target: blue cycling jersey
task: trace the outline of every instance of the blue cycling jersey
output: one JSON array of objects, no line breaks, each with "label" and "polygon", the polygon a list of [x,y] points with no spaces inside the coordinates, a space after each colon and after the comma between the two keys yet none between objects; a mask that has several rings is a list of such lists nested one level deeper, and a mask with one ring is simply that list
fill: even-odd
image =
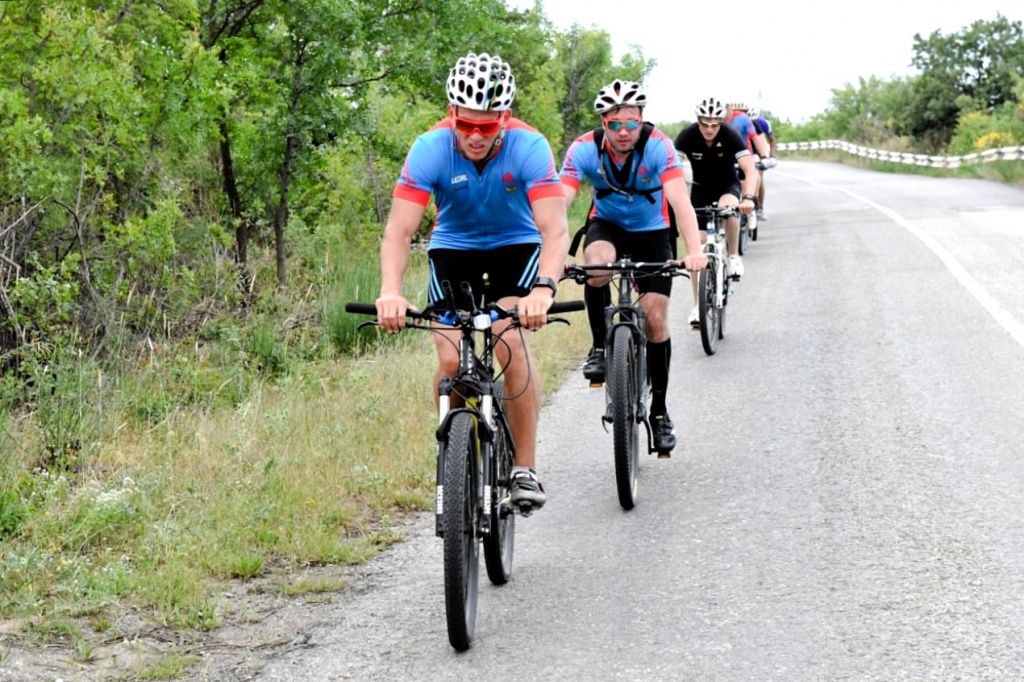
[{"label": "blue cycling jersey", "polygon": [[445,119],[417,138],[409,152],[393,193],[394,197],[426,206],[432,195],[437,206],[437,216],[428,247],[464,250],[487,250],[515,244],[541,243],[541,236],[534,220],[530,202],[547,197],[562,196],[563,192],[549,144],[543,135],[518,119],[510,118],[499,149],[481,168],[461,155],[456,147],[457,140],[451,119]]},{"label": "blue cycling jersey", "polygon": [[745,114],[735,113],[727,123],[733,128],[739,132],[748,149],[751,153],[755,152],[753,141],[756,137],[758,133],[751,118]]},{"label": "blue cycling jersey", "polygon": [[[651,195],[655,202],[650,202],[643,196],[615,191],[597,196],[598,191],[613,188],[606,178],[612,175],[612,159],[607,140],[605,153],[600,155],[604,167],[599,166],[599,155],[592,131],[577,138],[569,148],[560,173],[562,182],[578,191],[584,179],[590,182],[595,193],[594,208],[591,215],[613,223],[628,231],[645,231],[668,228],[669,222],[669,207],[662,190]],[[684,171],[677,161],[672,140],[656,128],[651,134],[643,153],[643,158],[638,159],[634,153],[616,167],[622,169],[626,163],[631,164],[628,177],[633,178],[634,186],[625,189],[641,190],[659,188],[672,179],[683,177]]]}]

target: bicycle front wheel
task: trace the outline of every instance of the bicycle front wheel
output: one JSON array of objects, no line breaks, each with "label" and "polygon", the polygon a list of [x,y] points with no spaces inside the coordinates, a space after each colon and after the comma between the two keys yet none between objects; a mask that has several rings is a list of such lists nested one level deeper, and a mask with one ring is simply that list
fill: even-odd
[{"label": "bicycle front wheel", "polygon": [[451,645],[457,650],[464,651],[470,647],[474,633],[479,580],[479,545],[476,535],[477,514],[480,508],[477,482],[478,460],[475,418],[469,413],[458,413],[451,420],[445,443],[444,480],[442,521],[443,527],[445,600],[448,632]]},{"label": "bicycle front wheel", "polygon": [[496,432],[492,445],[493,459],[492,468],[491,499],[484,502],[491,505],[491,516],[490,531],[483,539],[483,545],[486,569],[491,583],[495,585],[503,585],[511,579],[514,547],[515,517],[510,498],[511,471],[514,464],[514,449],[505,421],[503,408],[499,407],[503,398],[503,385],[499,383],[495,388],[495,416]]},{"label": "bicycle front wheel", "polygon": [[741,214],[740,221],[738,244],[738,255],[744,255],[747,249],[748,241],[752,236],[749,223],[745,216]]},{"label": "bicycle front wheel", "polygon": [[717,270],[724,265],[716,258],[709,258],[707,267],[700,271],[698,282],[698,302],[701,340],[705,353],[710,356],[716,352],[718,342],[721,337],[721,320],[720,313],[725,309],[717,307],[717,295],[718,287]]},{"label": "bicycle front wheel", "polygon": [[607,385],[612,418],[616,482],[619,501],[623,509],[630,510],[635,506],[638,488],[639,450],[639,430],[636,414],[639,387],[637,383],[637,350],[632,331],[626,326],[619,326],[613,332],[610,362],[607,373]]}]

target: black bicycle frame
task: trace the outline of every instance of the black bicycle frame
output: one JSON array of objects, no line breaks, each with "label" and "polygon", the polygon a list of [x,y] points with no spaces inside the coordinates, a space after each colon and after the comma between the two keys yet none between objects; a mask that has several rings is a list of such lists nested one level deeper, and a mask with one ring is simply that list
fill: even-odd
[{"label": "black bicycle frame", "polygon": [[634,302],[632,292],[635,286],[635,280],[632,274],[624,274],[618,279],[618,302],[606,311],[606,358],[612,357],[612,348],[615,330],[623,325],[629,328],[636,343],[638,360],[637,365],[637,414],[643,416],[644,406],[643,387],[646,381],[647,371],[645,323],[645,311],[638,303]]}]

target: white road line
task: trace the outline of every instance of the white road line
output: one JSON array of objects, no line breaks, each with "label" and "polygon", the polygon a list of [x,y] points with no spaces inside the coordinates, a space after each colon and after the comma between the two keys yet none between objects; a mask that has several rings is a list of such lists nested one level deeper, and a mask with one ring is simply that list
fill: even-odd
[{"label": "white road line", "polygon": [[796,179],[819,188],[842,192],[852,198],[881,212],[915,236],[937,256],[946,266],[949,271],[982,306],[1020,345],[1024,348],[1024,326],[1019,322],[980,284],[972,277],[959,261],[944,247],[928,234],[915,226],[890,208],[883,206],[844,188],[824,185],[813,181],[788,176],[792,179]]}]

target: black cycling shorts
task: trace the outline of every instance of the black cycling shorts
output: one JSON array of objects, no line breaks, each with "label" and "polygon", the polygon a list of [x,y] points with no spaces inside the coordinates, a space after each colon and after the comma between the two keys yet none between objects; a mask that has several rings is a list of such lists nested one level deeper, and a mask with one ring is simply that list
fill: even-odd
[{"label": "black cycling shorts", "polygon": [[[632,261],[659,262],[673,260],[669,228],[637,232],[625,230],[616,224],[599,218],[594,218],[588,221],[584,248],[597,241],[608,241],[615,247],[616,256],[620,258],[627,254]],[[652,292],[669,296],[671,292],[673,277],[646,277],[638,275],[635,280],[640,293]]]},{"label": "black cycling shorts", "polygon": [[[694,208],[704,208],[720,201],[721,197],[726,194],[730,194],[739,199],[741,195],[741,187],[739,183],[735,183],[724,187],[706,187],[694,185],[691,190],[691,203]],[[698,226],[701,231],[706,231],[708,219],[708,216],[697,213]]]},{"label": "black cycling shorts", "polygon": [[[487,302],[494,302],[506,297],[523,297],[531,291],[538,272],[540,244],[518,244],[487,250],[432,249],[428,251],[430,275],[428,300],[431,305],[447,299],[444,283],[449,283],[459,310],[471,310]],[[463,289],[464,282],[470,287],[475,305],[470,305]]]}]

